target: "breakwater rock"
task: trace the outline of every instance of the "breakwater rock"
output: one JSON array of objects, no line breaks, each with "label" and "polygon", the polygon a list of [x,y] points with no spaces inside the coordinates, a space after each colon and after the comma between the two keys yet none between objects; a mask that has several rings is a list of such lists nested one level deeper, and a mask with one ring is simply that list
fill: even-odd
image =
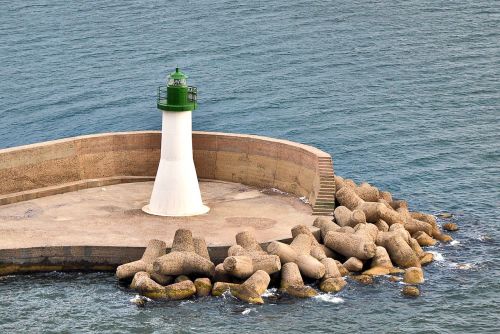
[{"label": "breakwater rock", "polygon": [[[433,255],[422,248],[433,245],[439,241],[447,242],[453,239],[441,231],[434,216],[419,212],[410,211],[406,201],[393,199],[392,194],[382,191],[367,183],[357,185],[354,181],[335,176],[337,206],[332,216],[319,216],[314,219],[313,226],[321,231],[316,237],[306,225],[297,225],[291,229],[292,240],[290,244],[273,241],[263,248],[251,230],[246,230],[235,234],[236,245],[229,247],[226,258],[216,266],[210,258],[205,241],[201,238],[193,238],[191,231],[182,228],[176,231],[170,253],[166,252],[166,244],[159,240],[150,240],[142,259],[117,267],[116,277],[123,281],[131,281],[130,287],[148,298],[176,300],[194,297],[219,296],[227,292],[246,303],[264,304],[262,296],[270,286],[278,287],[280,292],[295,297],[304,298],[316,296],[319,291],[333,293],[341,291],[350,281],[371,284],[374,276],[388,275],[390,281],[402,280],[406,284],[404,294],[418,296],[416,285],[424,284],[424,272],[422,267],[433,261]],[[396,279],[399,275],[405,277]]]}]

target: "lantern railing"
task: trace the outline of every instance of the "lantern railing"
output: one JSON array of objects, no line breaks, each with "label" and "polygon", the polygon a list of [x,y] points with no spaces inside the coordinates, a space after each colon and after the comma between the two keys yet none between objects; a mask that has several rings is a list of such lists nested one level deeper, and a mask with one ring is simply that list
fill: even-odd
[{"label": "lantern railing", "polygon": [[159,104],[166,104],[167,102],[167,87],[165,86],[160,86],[158,87],[157,102]]},{"label": "lantern railing", "polygon": [[[167,86],[159,86],[158,88],[157,101],[158,104],[166,104],[167,102]],[[188,95],[187,96],[188,102],[192,103],[196,103],[197,101],[197,87],[191,86],[187,87],[188,91]]]},{"label": "lantern railing", "polygon": [[197,88],[193,86],[188,86],[188,101],[196,103],[197,101]]},{"label": "lantern railing", "polygon": [[167,103],[167,87],[163,86],[159,86],[161,87],[158,87],[158,95],[156,99],[156,103],[168,104]]}]

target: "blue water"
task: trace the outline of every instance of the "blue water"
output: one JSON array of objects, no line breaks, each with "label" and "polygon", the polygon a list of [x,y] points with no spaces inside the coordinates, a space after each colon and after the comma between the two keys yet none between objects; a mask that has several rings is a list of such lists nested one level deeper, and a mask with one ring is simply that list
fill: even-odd
[{"label": "blue water", "polygon": [[[250,133],[294,140],[319,147],[333,155],[336,174],[368,182],[408,200],[412,208],[432,213],[451,212],[461,229],[452,236],[461,243],[433,248],[445,258],[427,267],[421,298],[412,300],[400,296],[400,285],[382,280],[369,288],[353,284],[339,296],[345,301],[339,304],[317,300],[269,300],[265,306],[250,307],[231,300],[202,300],[186,303],[154,303],[141,310],[129,302],[133,293],[117,285],[111,274],[51,274],[0,279],[0,331],[143,331],[206,332],[339,331],[455,333],[498,332],[500,320],[499,238],[498,221],[500,202],[500,2],[496,1],[258,1],[71,1],[0,1],[0,148],[77,135],[122,130],[161,129],[160,113],[155,108],[156,89],[177,64],[190,75],[190,83],[199,87],[199,109],[194,114],[194,128],[200,130]],[[457,264],[469,264],[469,269],[457,269]]]}]

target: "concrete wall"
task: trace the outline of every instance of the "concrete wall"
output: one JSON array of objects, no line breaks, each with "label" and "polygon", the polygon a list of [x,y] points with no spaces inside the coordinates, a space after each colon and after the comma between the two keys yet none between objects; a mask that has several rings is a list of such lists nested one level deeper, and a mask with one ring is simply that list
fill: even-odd
[{"label": "concrete wall", "polygon": [[[110,133],[76,137],[0,150],[0,205],[86,188],[126,182],[136,182],[154,179],[160,156],[160,132],[149,131]],[[199,178],[232,181],[263,188],[273,187],[308,199],[317,214],[329,214],[333,209],[334,194],[333,167],[330,155],[313,147],[288,141],[258,136],[207,132],[193,132],[194,160]]]},{"label": "concrete wall", "polygon": [[[39,247],[8,249],[0,249],[0,276],[23,273],[57,271],[115,271],[117,266],[126,263],[140,259],[145,251],[145,247],[105,246],[49,246],[45,247]],[[222,263],[227,256],[229,246],[208,246],[210,260],[216,264]],[[311,231],[316,239],[320,240],[320,230],[311,226]],[[285,238],[276,240],[290,245],[292,238]],[[269,243],[265,242],[260,244],[263,249],[266,249]],[[167,253],[171,250],[167,246]]]},{"label": "concrete wall", "polygon": [[[0,276],[23,273],[58,271],[115,271],[117,266],[126,263],[140,259],[145,251],[145,247],[103,246],[49,246],[45,247],[40,247],[9,249],[0,249]],[[208,249],[211,261],[217,264],[222,263],[227,256],[229,246],[210,246]],[[311,228],[313,234],[319,241],[320,235],[320,230],[316,228]],[[288,244],[293,240],[291,238],[277,240]],[[260,243],[264,250],[267,248],[268,243]],[[167,253],[171,250],[167,247]]]}]

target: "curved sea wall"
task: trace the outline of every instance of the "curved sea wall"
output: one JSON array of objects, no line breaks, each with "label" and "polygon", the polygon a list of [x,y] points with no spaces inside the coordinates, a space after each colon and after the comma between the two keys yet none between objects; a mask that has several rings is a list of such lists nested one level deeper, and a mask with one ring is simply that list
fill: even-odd
[{"label": "curved sea wall", "polygon": [[[13,203],[56,194],[88,188],[127,182],[140,182],[154,179],[160,156],[161,133],[157,131],[139,131],[135,132],[108,133],[75,137],[0,150],[0,205]],[[240,183],[261,188],[275,188],[307,199],[312,206],[314,214],[332,214],[334,207],[335,184],[333,178],[333,163],[330,155],[313,147],[288,141],[259,136],[210,132],[193,132],[193,151],[197,174],[200,179],[214,179]]]}]

